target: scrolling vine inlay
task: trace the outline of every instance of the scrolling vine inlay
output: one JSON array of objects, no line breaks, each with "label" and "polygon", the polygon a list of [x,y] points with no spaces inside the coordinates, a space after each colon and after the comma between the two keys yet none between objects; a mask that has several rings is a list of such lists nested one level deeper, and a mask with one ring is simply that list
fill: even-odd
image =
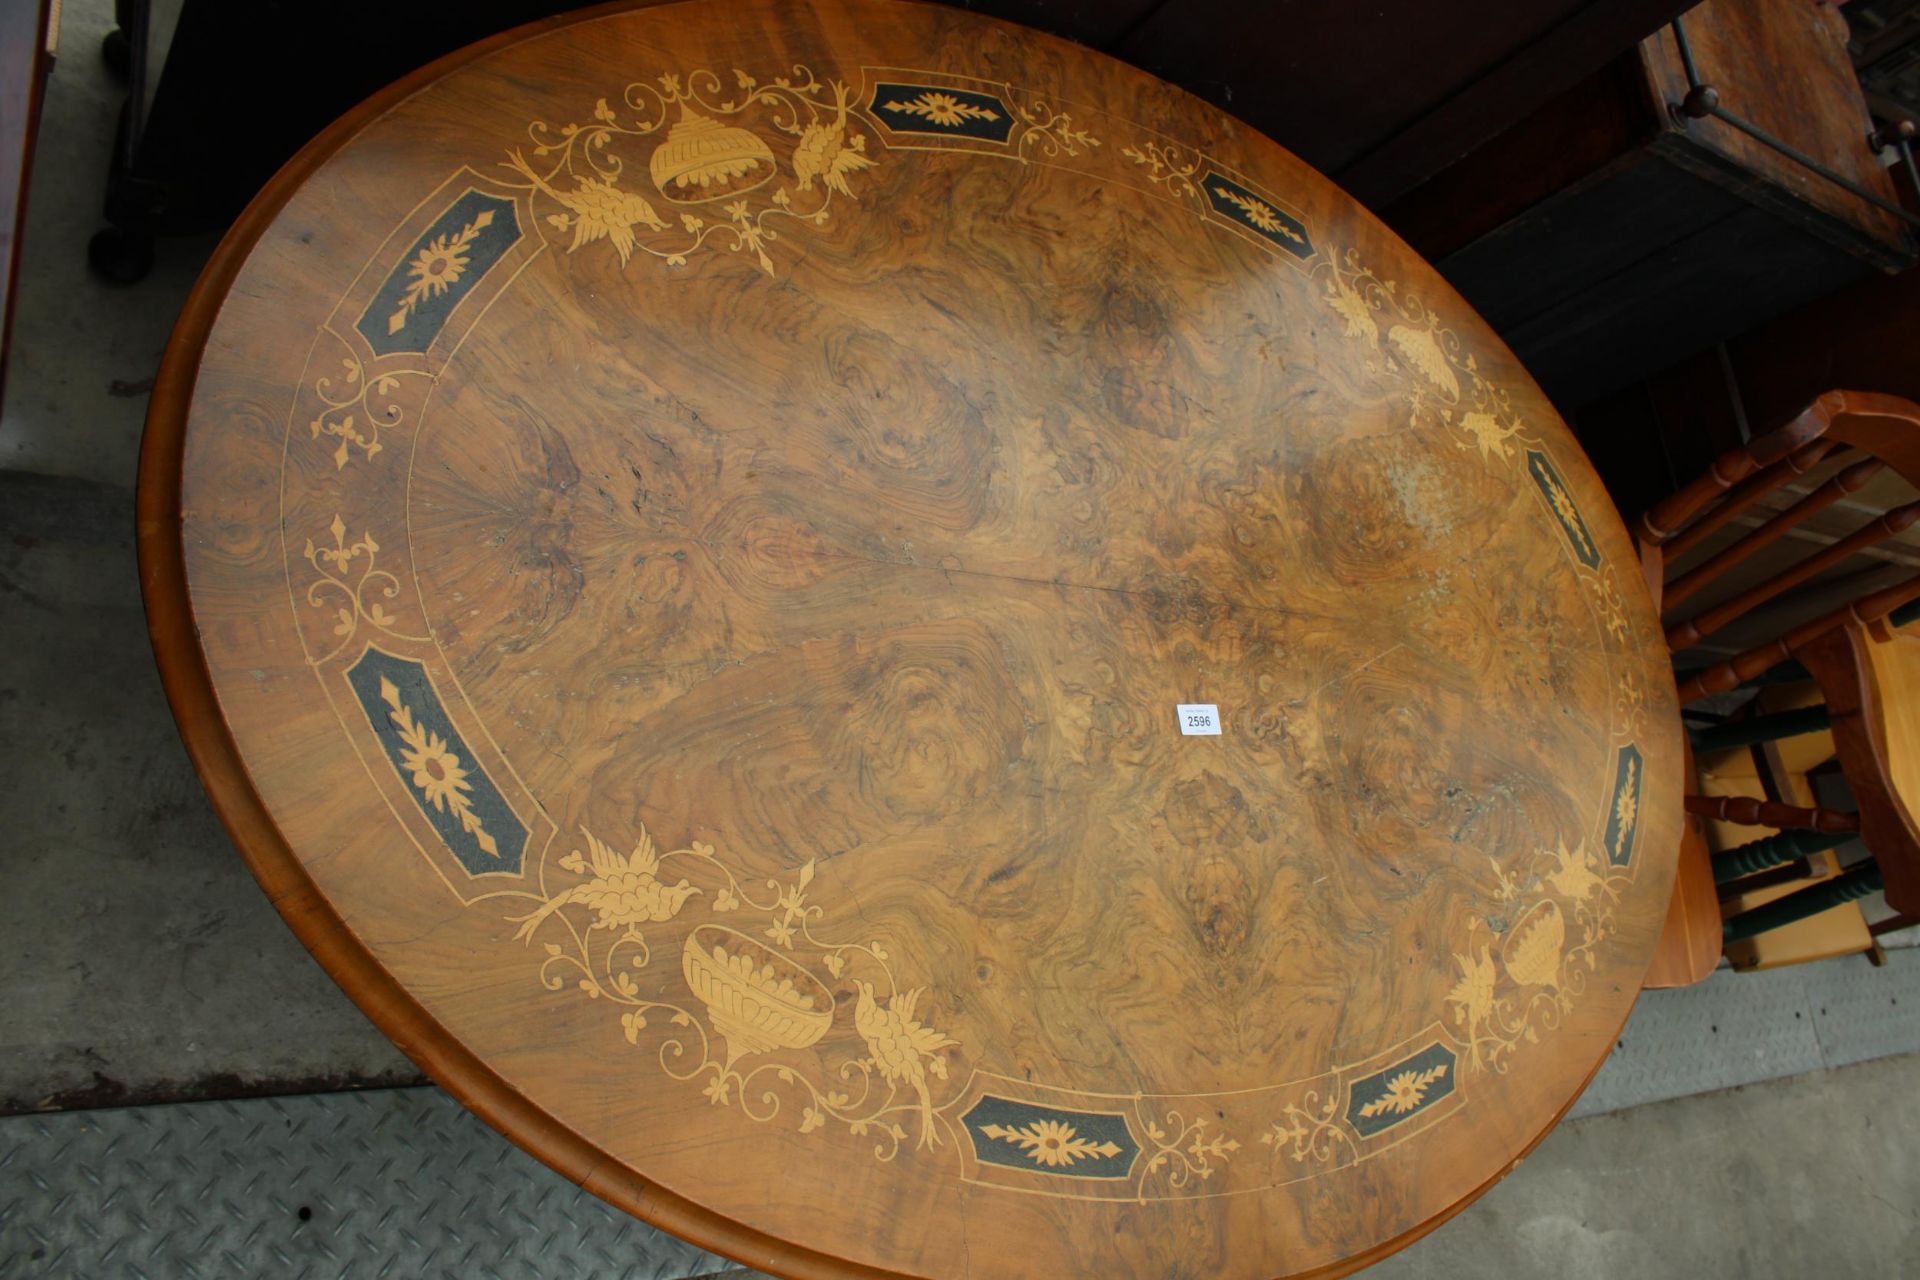
[{"label": "scrolling vine inlay", "polygon": [[[568,986],[623,1008],[619,1025],[632,1044],[656,1016],[682,1032],[658,1045],[659,1066],[675,1079],[698,1080],[707,1099],[767,1122],[782,1114],[780,1096],[757,1082],[776,1081],[799,1108],[798,1131],[811,1134],[832,1121],[854,1134],[878,1134],[877,1154],[890,1161],[904,1142],[930,1149],[968,1124],[933,1099],[959,1043],[925,1021],[924,988],[900,986],[883,943],[824,942],[811,932],[813,863],[757,900],[705,843],[660,853],[644,830],[625,856],[591,836],[556,865],[580,879],[519,920],[522,940],[549,929],[540,976],[552,991]],[[1558,1028],[1610,935],[1627,859],[1594,854],[1630,845],[1638,750],[1622,746],[1620,777],[1598,819],[1605,843],[1561,844],[1515,870],[1492,860],[1491,902],[1451,953],[1458,974],[1443,1011],[1462,1053],[1438,1046],[1342,1086],[1345,1068],[1284,1103],[1261,1140],[1296,1161],[1367,1158],[1367,1141],[1443,1099],[1466,1096],[1464,1073],[1504,1069],[1518,1047]],[[1347,338],[1366,344],[1380,363],[1405,365],[1423,387],[1409,403],[1414,424],[1454,428],[1488,466],[1511,468],[1523,461],[1578,564],[1593,569],[1587,526],[1540,449],[1514,447],[1532,438],[1507,401],[1421,300],[1374,274],[1352,254],[1314,257],[1311,274],[1325,281],[1324,301]],[[572,236],[569,252],[606,238],[624,262],[640,245],[633,228],[659,221],[647,200],[619,192],[607,137],[651,131],[618,127],[601,109],[595,134],[569,125],[560,131],[559,158],[543,176],[512,159],[538,190],[571,210],[548,221]],[[980,1160],[1062,1176],[1108,1178],[1122,1148],[1118,1136],[1084,1138],[1097,1112],[1035,1112],[970,1129]],[[398,581],[374,564],[379,547],[370,534],[350,543],[337,516],[331,548],[307,544],[306,558],[322,574],[308,591],[339,596],[337,633],[343,646],[363,623],[400,635],[380,600],[395,595]],[[1119,1124],[1147,1176],[1164,1171],[1173,1190],[1209,1180],[1240,1142],[1176,1113]],[[653,164],[659,186],[695,201],[755,188],[773,177],[771,152],[742,138],[699,153],[703,164]],[[671,923],[694,900],[712,917],[744,909],[767,916],[756,936],[711,921],[683,934],[680,971],[692,1004],[644,994],[635,975],[652,969],[651,927]],[[736,115],[750,102],[780,104],[796,122],[828,87],[809,76],[765,90],[741,73],[742,99],[715,103],[663,76],[656,115],[689,104]],[[794,170],[802,182],[820,181],[820,213],[856,165],[836,164],[821,138],[846,139],[845,86],[832,81],[835,117],[798,126]],[[483,852],[492,838],[464,807],[465,766],[422,788],[417,757],[439,759],[446,745],[415,724],[406,759],[423,804],[445,812]],[[1177,190],[1202,163],[1148,142],[1126,154]],[[839,1022],[866,1051],[825,1068],[815,1051]],[[1617,589],[1606,574],[1582,578],[1601,615],[1618,617]],[[1298,252],[1288,229],[1236,200],[1256,230]],[[578,154],[593,158],[565,199],[552,184]],[[761,212],[791,209],[784,185]],[[666,863],[699,874],[662,880]],[[710,230],[686,221],[695,248]],[[407,709],[389,711],[403,739]],[[750,236],[732,247],[761,250]],[[659,252],[671,265],[685,252]]]},{"label": "scrolling vine inlay", "polygon": [[[830,1121],[875,1139],[874,1155],[891,1161],[909,1137],[918,1148],[938,1146],[950,1122],[936,1114],[931,1089],[948,1079],[948,1056],[958,1043],[922,1020],[922,988],[901,988],[884,944],[820,940],[811,927],[827,913],[810,899],[816,868],[810,860],[790,879],[767,878],[764,895],[744,885],[709,843],[660,852],[644,826],[624,856],[583,828],[585,851],[574,849],[557,862],[575,881],[518,920],[517,938],[530,942],[546,933],[540,976],[549,991],[576,990],[620,1009],[618,1023],[632,1045],[655,1017],[678,1029],[658,1046],[658,1066],[675,1081],[700,1081],[703,1095],[716,1106],[735,1106],[752,1121],[772,1122],[793,1102],[800,1134],[812,1134]],[[703,902],[705,921],[679,936],[680,969],[689,1002],[644,996],[634,975],[653,965],[655,926],[674,922],[693,901]],[[851,1032],[865,1051],[828,1068],[808,1052],[836,1029]],[[855,994],[850,1020],[842,1017],[831,984]],[[721,922],[723,918],[759,926],[750,933]],[[662,868],[684,873],[668,885]]]},{"label": "scrolling vine inlay", "polygon": [[[619,1025],[630,1043],[658,1016],[685,1033],[658,1046],[660,1067],[679,1080],[700,1079],[706,1098],[766,1122],[782,1112],[777,1093],[751,1093],[763,1077],[790,1089],[803,1134],[833,1123],[881,1138],[875,1153],[892,1160],[902,1142],[934,1148],[957,1126],[932,1099],[958,1043],[922,1020],[923,989],[899,986],[883,943],[824,942],[812,935],[811,862],[791,881],[768,880],[773,898],[756,901],[706,843],[659,853],[645,831],[625,856],[590,835],[557,866],[582,878],[519,921],[523,940],[549,926],[564,938],[544,942],[543,982],[560,991],[565,970],[581,992],[623,1007]],[[623,264],[642,250],[676,266],[723,228],[682,213],[685,240],[663,247],[640,236],[669,228],[648,199],[623,189],[615,140],[655,135],[675,107],[681,113],[648,164],[661,198],[695,204],[729,197],[727,245],[771,272],[762,220],[776,214],[822,222],[835,193],[852,198],[847,176],[871,165],[861,134],[850,131],[845,84],[819,81],[803,68],[766,86],[736,71],[737,95],[718,100],[720,78],[704,72],[628,89],[629,124],[602,100],[590,126],[532,127],[542,171],[514,152],[508,161],[537,194],[565,208],[546,220],[569,237],[568,253],[606,239]],[[1453,954],[1459,977],[1445,1003],[1468,1072],[1504,1068],[1515,1049],[1557,1028],[1609,935],[1623,861],[1596,860],[1585,842],[1538,853],[1538,870],[1492,870],[1494,908],[1477,917]],[[1507,400],[1424,303],[1347,255],[1314,255],[1311,269],[1344,336],[1368,345],[1382,364],[1404,364],[1424,387],[1409,404],[1413,422],[1455,428],[1489,466],[1519,463],[1515,442],[1532,439]],[[1321,1088],[1287,1102],[1262,1139],[1297,1160],[1366,1154],[1360,1143],[1465,1088],[1452,1051],[1439,1047],[1344,1087],[1349,1106],[1339,1111],[1339,1071]],[[1097,1163],[1118,1158],[1118,1137],[1082,1138],[1092,1113],[1038,1113],[973,1130],[980,1159],[1064,1175],[1110,1177]],[[1124,153],[1177,195],[1198,192],[1295,256],[1308,251],[1304,225],[1212,170],[1194,184],[1204,161],[1173,146],[1146,141]],[[337,517],[330,549],[308,544],[307,559],[323,574],[309,591],[338,594],[342,645],[363,621],[389,632],[397,623],[367,591],[391,598],[398,582],[373,562],[379,548],[369,534],[350,544]],[[1168,1169],[1175,1189],[1209,1179],[1240,1143],[1179,1122],[1142,1119],[1138,1140],[1123,1116],[1119,1125],[1149,1174]],[[680,968],[692,1005],[645,996],[635,978],[653,963],[648,927],[670,923],[696,898],[712,916],[747,908],[769,917],[756,937],[711,922],[683,935]],[[1529,447],[1523,457],[1578,562],[1591,568],[1591,536],[1542,451]],[[886,86],[882,106],[936,125],[986,120],[990,107],[930,91],[902,98],[903,86]],[[800,1056],[816,1048],[836,1023],[832,980],[852,995],[850,1027],[866,1051],[827,1070]],[[714,123],[754,109],[793,138],[789,176],[755,208],[743,200],[782,173],[769,146],[742,128]],[[1607,845],[1616,844],[1637,787],[1626,764],[1604,818]],[[421,793],[461,823],[464,775]],[[1019,117],[1067,128],[1055,146],[1098,145],[1043,107]],[[667,861],[702,873],[708,884],[659,878]],[[1598,603],[1619,610],[1611,579],[1590,579]],[[810,212],[796,212],[791,191],[818,192]],[[423,737],[413,754],[434,755],[437,741]],[[489,837],[477,825],[465,831],[484,850]],[[855,962],[874,973],[850,977]],[[348,570],[365,556],[357,582]]]},{"label": "scrolling vine inlay", "polygon": [[[843,81],[821,82],[805,66],[763,82],[736,67],[730,83],[709,69],[628,84],[616,108],[604,97],[595,102],[591,123],[531,124],[531,159],[519,149],[508,151],[507,167],[552,210],[543,220],[569,238],[567,253],[606,240],[624,268],[636,252],[682,267],[694,253],[716,246],[748,256],[769,276],[776,271],[770,248],[781,236],[779,226],[825,225],[836,198],[854,200],[853,176],[873,166],[866,133],[849,112],[849,88]],[[668,206],[665,218],[647,196],[632,189],[625,149],[636,141],[656,139],[646,165],[656,195]],[[768,142],[781,136],[785,168]]]},{"label": "scrolling vine inlay", "polygon": [[[1548,399],[1440,279],[1330,182],[1198,100],[1097,54],[946,6],[867,0],[693,0],[557,18],[439,63],[327,132],[252,205],[187,312],[156,393],[139,525],[164,673],[214,793],[276,905],[375,1019],[521,1144],[643,1218],[792,1274],[1325,1276],[1396,1248],[1491,1183],[1554,1123],[1609,1043],[1658,934],[1679,829],[1680,734],[1661,638],[1627,534]],[[1219,735],[1179,734],[1174,707],[1215,705]]]}]

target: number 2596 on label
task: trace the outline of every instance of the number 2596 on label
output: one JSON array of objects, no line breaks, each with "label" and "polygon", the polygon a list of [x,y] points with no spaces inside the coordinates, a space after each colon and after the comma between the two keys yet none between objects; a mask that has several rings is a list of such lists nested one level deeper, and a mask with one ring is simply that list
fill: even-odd
[{"label": "number 2596 on label", "polygon": [[1221,735],[1221,721],[1216,704],[1178,704],[1176,710],[1180,731],[1185,736],[1206,735]]}]

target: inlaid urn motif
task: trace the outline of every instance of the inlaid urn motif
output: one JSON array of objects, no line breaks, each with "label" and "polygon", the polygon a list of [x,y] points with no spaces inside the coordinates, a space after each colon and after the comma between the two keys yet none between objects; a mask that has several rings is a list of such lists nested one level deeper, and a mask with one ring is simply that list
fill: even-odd
[{"label": "inlaid urn motif", "polygon": [[715,1030],[727,1041],[727,1069],[741,1056],[779,1049],[801,1050],[821,1040],[833,1020],[833,996],[812,974],[737,931],[718,926],[703,926],[688,936],[683,948],[683,974],[692,993],[707,1007]]},{"label": "inlaid urn motif", "polygon": [[663,197],[682,203],[696,203],[737,195],[761,185],[775,173],[774,155],[763,140],[748,130],[719,122],[682,104],[681,117],[649,159],[649,173]]}]

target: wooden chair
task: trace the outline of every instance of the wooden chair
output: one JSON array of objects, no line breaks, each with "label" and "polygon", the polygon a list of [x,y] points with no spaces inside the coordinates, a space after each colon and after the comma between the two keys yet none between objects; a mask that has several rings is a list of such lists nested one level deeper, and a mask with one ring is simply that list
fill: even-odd
[{"label": "wooden chair", "polygon": [[[1826,704],[1720,726],[1695,745],[1729,746],[1827,729],[1859,811],[1852,814],[1750,798],[1689,795],[1686,808],[1693,817],[1777,828],[1779,833],[1710,855],[1698,822],[1690,822],[1666,933],[1646,985],[1685,985],[1711,973],[1725,944],[1808,917],[1882,888],[1903,923],[1920,914],[1920,637],[1897,629],[1920,617],[1920,574],[1865,593],[1734,656],[1677,675],[1682,708],[1751,682],[1816,679]],[[1667,616],[1817,514],[1865,486],[1886,468],[1920,486],[1920,403],[1872,393],[1831,390],[1779,428],[1716,460],[1706,475],[1646,512],[1634,526],[1653,599]],[[1920,502],[1910,502],[1865,522],[1845,536],[1794,561],[1790,566],[1670,624],[1668,644],[1676,656],[1920,521]],[[1722,921],[1718,898],[1728,887],[1859,836],[1873,860]],[[1685,570],[1672,572],[1684,557],[1784,485],[1831,461],[1845,464],[1813,491]]]},{"label": "wooden chair", "polygon": [[[1754,811],[1762,803],[1800,808],[1843,807],[1826,778],[1841,776],[1832,733],[1825,729],[1776,737],[1765,727],[1767,719],[1796,712],[1824,716],[1826,700],[1811,676],[1747,691],[1750,699],[1733,720],[1694,731],[1704,748],[1698,756],[1697,791],[1717,803],[1694,819],[1708,824],[1712,850],[1730,850],[1775,832],[1718,818],[1722,806],[1736,816],[1766,820],[1767,811]],[[1867,923],[1866,902],[1848,902],[1724,946],[1725,959],[1735,970],[1755,970],[1861,953],[1876,961],[1881,953]],[[1720,886],[1719,917],[1737,915],[1839,874],[1854,845],[1814,852]],[[1713,939],[1722,937],[1722,921],[1710,920]],[[1856,825],[1850,812],[1836,826]]]}]

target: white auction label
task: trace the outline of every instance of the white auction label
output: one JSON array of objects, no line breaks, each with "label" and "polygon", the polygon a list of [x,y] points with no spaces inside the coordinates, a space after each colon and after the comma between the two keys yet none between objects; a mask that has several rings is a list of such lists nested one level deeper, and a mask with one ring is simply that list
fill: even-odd
[{"label": "white auction label", "polygon": [[1188,736],[1203,735],[1220,735],[1222,731],[1217,704],[1178,704],[1176,710],[1181,733]]}]

